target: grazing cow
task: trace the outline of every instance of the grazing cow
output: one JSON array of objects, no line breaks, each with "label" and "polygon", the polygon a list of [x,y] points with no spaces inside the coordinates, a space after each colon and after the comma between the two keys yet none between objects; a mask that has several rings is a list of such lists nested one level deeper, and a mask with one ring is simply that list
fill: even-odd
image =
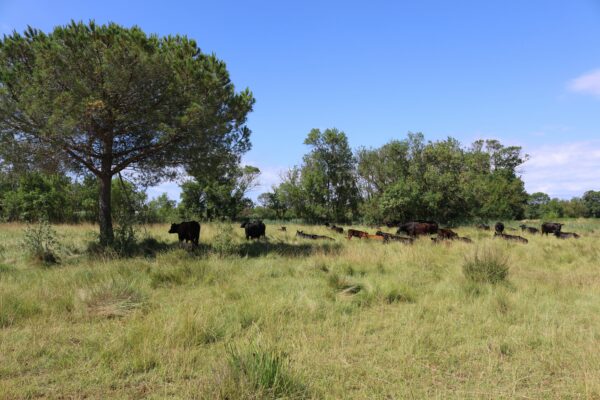
[{"label": "grazing cow", "polygon": [[414,237],[421,235],[433,234],[437,233],[439,227],[437,223],[432,221],[415,221],[406,223],[400,225],[397,231],[397,234],[404,232],[408,234],[409,236]]},{"label": "grazing cow", "polygon": [[305,233],[302,231],[297,231],[296,234],[297,237],[299,237],[307,239],[318,240],[318,239],[331,240],[333,241],[335,239],[326,236],[313,234],[309,234]]},{"label": "grazing cow", "polygon": [[502,234],[504,232],[505,228],[504,224],[501,222],[497,222],[495,225],[495,232]]},{"label": "grazing cow", "polygon": [[529,227],[523,224],[523,225],[518,226],[520,227],[522,231],[533,234],[535,234],[539,233],[539,231],[538,229],[533,227]]},{"label": "grazing cow", "polygon": [[173,223],[168,233],[172,234],[177,233],[180,246],[185,239],[186,244],[190,240],[194,246],[198,246],[199,242],[200,230],[201,229],[200,224],[196,221],[190,221],[177,224]]},{"label": "grazing cow", "polygon": [[447,239],[452,240],[458,238],[458,234],[450,229],[444,229],[440,228],[437,232],[438,236],[437,237],[442,240]]},{"label": "grazing cow", "polygon": [[557,238],[562,239],[568,239],[570,238],[579,239],[580,237],[581,236],[576,233],[566,232],[555,232],[554,234]]},{"label": "grazing cow", "polygon": [[352,237],[356,237],[360,239],[364,238],[368,238],[368,235],[370,235],[366,232],[353,229],[348,229],[347,234],[347,239],[351,239]]},{"label": "grazing cow", "polygon": [[245,229],[245,234],[246,240],[251,239],[249,238],[255,239],[259,239],[261,236],[264,237],[266,236],[266,227],[264,223],[260,220],[250,222],[248,221],[242,223],[240,227]]},{"label": "grazing cow", "polygon": [[495,232],[494,237],[494,238],[498,238],[498,237],[506,240],[515,241],[526,244],[528,243],[528,240],[522,237],[514,235],[505,234],[497,232]]},{"label": "grazing cow", "polygon": [[281,226],[279,229],[279,231],[286,232],[287,230],[285,226]]},{"label": "grazing cow", "polygon": [[561,231],[563,224],[559,223],[552,223],[544,222],[541,227],[542,235],[546,234],[546,236],[550,233],[554,234],[557,232],[561,232]]},{"label": "grazing cow", "polygon": [[377,236],[381,236],[383,237],[385,242],[393,241],[397,241],[406,244],[412,244],[414,241],[414,239],[409,237],[405,237],[392,234],[380,231],[377,231],[376,234]]},{"label": "grazing cow", "polygon": [[490,226],[485,224],[480,224],[476,225],[476,228],[479,229],[488,231],[490,230]]}]

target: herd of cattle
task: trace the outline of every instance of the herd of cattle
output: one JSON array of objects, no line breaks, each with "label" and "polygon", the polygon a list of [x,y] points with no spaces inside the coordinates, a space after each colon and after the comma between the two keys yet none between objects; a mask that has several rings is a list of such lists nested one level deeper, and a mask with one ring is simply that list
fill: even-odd
[{"label": "herd of cattle", "polygon": [[[438,223],[431,221],[413,221],[398,225],[396,234],[389,233],[378,230],[373,234],[364,231],[353,229],[347,229],[327,223],[324,225],[330,230],[339,234],[344,234],[347,239],[355,238],[380,240],[385,243],[392,241],[400,242],[406,244],[412,244],[417,237],[428,235],[437,235],[430,239],[437,243],[444,241],[461,241],[467,243],[473,243],[469,237],[461,237],[455,232],[448,228],[440,228]],[[191,242],[193,246],[198,246],[200,233],[200,224],[196,221],[189,221],[176,224],[172,224],[169,233],[176,233],[180,243]],[[520,224],[521,231],[530,234],[553,235],[560,239],[579,238],[578,233],[562,232],[563,224],[546,222],[541,225],[541,229]],[[266,226],[261,220],[243,222],[240,227],[245,229],[246,240],[255,239],[266,236]],[[497,222],[494,227],[494,237],[526,244],[528,240],[524,237],[503,233],[507,230],[517,230],[513,228],[506,228],[502,222]],[[331,237],[297,231],[296,237],[315,240],[336,240]],[[490,225],[480,224],[475,227],[487,231],[491,230]],[[286,227],[282,226],[279,230],[286,231]]]}]

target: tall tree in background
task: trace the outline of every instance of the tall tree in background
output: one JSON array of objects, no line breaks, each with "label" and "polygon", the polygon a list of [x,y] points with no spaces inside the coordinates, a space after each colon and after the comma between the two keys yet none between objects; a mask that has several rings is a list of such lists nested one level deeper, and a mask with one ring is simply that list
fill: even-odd
[{"label": "tall tree in background", "polygon": [[347,221],[352,219],[357,210],[359,198],[356,181],[355,160],[349,145],[345,133],[333,128],[322,132],[318,129],[311,130],[303,144],[311,146],[311,151],[304,156],[301,177],[302,186],[306,195],[309,218],[316,221],[320,220]]},{"label": "tall tree in background", "polygon": [[139,27],[125,28],[116,24],[100,25],[73,22],[66,26],[56,27],[49,35],[30,27],[23,35],[15,33],[0,40],[0,141],[30,155],[33,162],[43,162],[71,171],[87,170],[97,177],[100,186],[99,205],[100,240],[105,246],[113,241],[111,210],[111,180],[114,175],[128,171],[149,184],[184,169],[193,176],[218,172],[238,163],[240,155],[250,148],[249,131],[245,124],[247,115],[255,102],[249,89],[236,93],[224,63],[212,55],[202,54],[195,41],[183,36],[148,36]]},{"label": "tall tree in background", "polygon": [[227,218],[233,220],[238,218],[244,209],[252,207],[252,201],[246,197],[249,191],[257,187],[260,170],[252,166],[238,166],[232,168],[229,172],[218,177],[203,178],[199,177],[185,182],[181,186],[182,190],[181,199],[181,208],[184,218],[197,217],[208,220]]}]

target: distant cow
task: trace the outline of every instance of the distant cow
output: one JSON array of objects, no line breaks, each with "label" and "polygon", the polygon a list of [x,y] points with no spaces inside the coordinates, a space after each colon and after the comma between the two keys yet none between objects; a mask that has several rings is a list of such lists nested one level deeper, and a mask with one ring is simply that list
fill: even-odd
[{"label": "distant cow", "polygon": [[332,225],[328,228],[338,233],[342,234],[344,233],[344,229],[335,225]]},{"label": "distant cow", "polygon": [[414,237],[421,235],[433,234],[437,233],[439,227],[437,223],[432,221],[415,221],[406,223],[400,225],[397,231],[397,234],[404,232],[408,234],[409,236]]},{"label": "distant cow", "polygon": [[495,225],[495,232],[502,234],[504,232],[505,228],[504,224],[501,222],[497,222]]},{"label": "distant cow", "polygon": [[523,224],[523,225],[518,226],[520,227],[522,231],[527,232],[532,234],[536,234],[539,233],[539,229],[533,227],[529,227]]},{"label": "distant cow", "polygon": [[480,224],[476,225],[476,228],[479,229],[488,231],[490,230],[490,226],[485,224]]},{"label": "distant cow", "polygon": [[546,236],[550,233],[554,234],[561,231],[563,224],[559,223],[551,223],[545,222],[547,223],[543,223],[541,227],[542,235],[546,234]]},{"label": "distant cow", "polygon": [[386,242],[389,241],[397,241],[406,244],[412,244],[414,241],[414,239],[409,237],[405,237],[392,234],[380,231],[377,231],[376,234],[378,236],[382,236]]},{"label": "distant cow", "polygon": [[526,244],[528,243],[528,240],[520,236],[505,234],[497,232],[495,232],[494,237],[495,238],[501,238],[505,240],[515,241]]},{"label": "distant cow", "polygon": [[326,236],[313,234],[309,234],[305,233],[302,231],[297,231],[296,234],[297,237],[299,237],[307,239],[318,240],[318,239],[331,240],[333,241],[335,239]]},{"label": "distant cow", "polygon": [[576,233],[566,232],[555,232],[554,234],[557,238],[562,239],[567,239],[572,238],[579,239],[580,237],[581,236]]},{"label": "distant cow", "polygon": [[440,239],[447,239],[452,240],[458,238],[458,234],[450,229],[444,229],[440,228],[437,232],[438,236],[436,236]]},{"label": "distant cow", "polygon": [[177,224],[173,223],[168,233],[172,234],[176,233],[178,234],[178,238],[180,245],[185,240],[186,243],[191,241],[193,245],[198,246],[199,242],[200,230],[200,224],[196,221],[189,221]]},{"label": "distant cow", "polygon": [[259,239],[261,236],[264,237],[266,236],[266,227],[264,223],[260,220],[250,222],[248,221],[242,223],[240,227],[245,229],[245,234],[246,240],[251,239],[249,238],[255,239]]},{"label": "distant cow", "polygon": [[368,238],[369,234],[366,232],[353,229],[348,229],[347,234],[347,239],[351,239],[352,237],[356,237],[360,239],[363,238]]}]

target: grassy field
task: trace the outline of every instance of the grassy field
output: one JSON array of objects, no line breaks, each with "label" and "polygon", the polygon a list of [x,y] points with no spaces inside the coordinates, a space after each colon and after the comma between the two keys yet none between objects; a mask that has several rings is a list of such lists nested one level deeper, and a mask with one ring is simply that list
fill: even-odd
[{"label": "grassy field", "polygon": [[[194,252],[176,248],[176,236],[167,234],[168,226],[148,226],[141,236],[151,236],[142,255],[122,260],[85,251],[97,228],[93,226],[59,226],[61,264],[46,268],[28,259],[23,242],[24,225],[0,224],[0,399],[41,398],[143,398],[216,399],[279,398],[351,399],[456,398],[600,398],[600,221],[568,221],[564,230],[582,233],[582,239],[562,241],[552,237],[528,236],[528,246],[491,239],[492,233],[459,227],[460,236],[470,236],[475,243],[435,244],[425,237],[411,246],[375,241],[346,240],[322,227],[288,226],[287,234],[267,225],[267,242],[246,243],[242,230],[233,225],[203,224],[200,249]],[[465,277],[462,266],[475,256],[505,259],[510,269],[506,281],[496,284],[472,282]],[[295,229],[336,237],[335,242],[301,240],[294,237]]]}]

